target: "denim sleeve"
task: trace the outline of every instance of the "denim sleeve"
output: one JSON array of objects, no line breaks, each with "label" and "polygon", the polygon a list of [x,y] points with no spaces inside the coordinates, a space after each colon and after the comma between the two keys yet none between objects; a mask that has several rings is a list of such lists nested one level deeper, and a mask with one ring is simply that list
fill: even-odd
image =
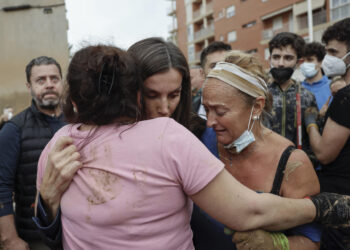
[{"label": "denim sleeve", "polygon": [[53,222],[51,224],[48,215],[44,208],[42,200],[40,194],[39,197],[37,207],[37,217],[32,218],[43,241],[52,249],[63,249],[62,244],[62,237],[61,216],[61,212],[60,207],[57,214]]},{"label": "denim sleeve", "polygon": [[0,217],[8,215],[13,213],[13,202],[12,195],[14,191],[14,187],[16,170],[19,156],[20,152],[20,130],[15,124],[11,122],[7,122],[0,131]]},{"label": "denim sleeve", "polygon": [[308,224],[302,225],[291,229],[286,231],[286,235],[289,236],[297,235],[306,237],[307,238],[314,242],[321,242],[322,228],[319,224],[314,223],[310,223]]}]

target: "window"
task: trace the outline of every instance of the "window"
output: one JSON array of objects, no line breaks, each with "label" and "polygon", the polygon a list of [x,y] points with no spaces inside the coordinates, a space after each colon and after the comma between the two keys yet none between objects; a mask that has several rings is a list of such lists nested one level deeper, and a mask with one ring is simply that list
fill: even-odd
[{"label": "window", "polygon": [[220,41],[224,41],[224,35],[220,35]]},{"label": "window", "polygon": [[191,62],[195,60],[195,49],[193,44],[192,44],[188,46],[188,61]]},{"label": "window", "polygon": [[283,21],[282,16],[280,16],[274,19],[273,20],[273,30],[275,30],[282,29],[283,27]]},{"label": "window", "polygon": [[250,22],[241,26],[244,28],[249,28],[255,25],[256,23],[255,19],[254,21]]},{"label": "window", "polygon": [[331,21],[336,21],[350,16],[350,0],[331,0],[330,3],[330,9],[331,17]]},{"label": "window", "polygon": [[229,7],[226,9],[226,17],[229,18],[233,17],[235,14],[235,6],[233,5]]},{"label": "window", "polygon": [[236,31],[232,31],[228,33],[228,42],[233,42],[237,40],[237,36]]},{"label": "window", "polygon": [[194,40],[194,28],[192,23],[191,25],[187,26],[187,31],[188,41],[190,42]]},{"label": "window", "polygon": [[192,8],[192,4],[190,4],[186,6],[186,21],[189,22],[191,21],[193,17],[191,16],[193,15]]}]

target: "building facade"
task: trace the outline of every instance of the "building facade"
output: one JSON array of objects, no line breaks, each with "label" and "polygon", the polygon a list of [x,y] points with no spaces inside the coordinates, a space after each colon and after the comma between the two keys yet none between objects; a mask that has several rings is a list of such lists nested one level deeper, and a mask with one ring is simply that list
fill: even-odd
[{"label": "building facade", "polygon": [[25,73],[25,67],[29,62],[33,58],[44,55],[55,58],[61,65],[63,72],[67,69],[69,58],[69,53],[67,37],[68,23],[66,16],[65,0],[2,0],[0,3],[0,70],[0,115],[5,106],[12,106],[16,114],[30,104],[31,97],[25,85],[26,80]]},{"label": "building facade", "polygon": [[[260,58],[265,59],[269,58],[268,44],[269,40],[276,34],[280,32],[287,31],[296,33],[304,37],[307,42],[309,41],[307,9],[307,0],[197,0],[170,0],[172,5],[167,14],[173,19],[173,25],[169,28],[170,36],[169,40],[174,41],[180,48],[186,56],[191,65],[198,64],[201,51],[210,43],[215,40],[229,43],[233,49],[242,50],[251,53],[256,53]],[[350,16],[350,0],[312,0],[313,28],[313,41],[321,41],[323,31],[331,24],[339,20]]]}]

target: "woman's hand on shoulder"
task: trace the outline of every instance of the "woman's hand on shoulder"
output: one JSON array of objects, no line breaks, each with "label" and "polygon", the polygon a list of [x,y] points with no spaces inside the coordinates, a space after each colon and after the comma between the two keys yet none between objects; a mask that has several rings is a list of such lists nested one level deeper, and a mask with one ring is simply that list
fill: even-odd
[{"label": "woman's hand on shoulder", "polygon": [[63,194],[69,186],[75,174],[82,165],[83,164],[79,161],[80,155],[77,151],[72,138],[64,136],[59,138],[50,152],[48,158],[46,165],[45,171],[39,191],[45,206],[50,212],[51,210],[51,215],[54,217],[57,212],[60,202],[61,198]]}]

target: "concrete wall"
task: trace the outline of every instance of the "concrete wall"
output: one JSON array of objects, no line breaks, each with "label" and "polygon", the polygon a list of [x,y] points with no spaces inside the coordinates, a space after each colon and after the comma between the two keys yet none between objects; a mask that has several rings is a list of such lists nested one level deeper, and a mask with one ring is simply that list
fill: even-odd
[{"label": "concrete wall", "polygon": [[[28,4],[39,7],[21,10],[6,12],[0,9],[0,114],[4,106],[9,105],[14,107],[15,114],[19,112],[30,104],[30,95],[25,85],[26,80],[25,73],[25,67],[31,59],[43,55],[49,56],[55,58],[61,65],[64,74],[68,65],[69,55],[67,36],[68,23],[66,17],[66,9],[64,4],[64,0],[2,0],[0,3],[0,8]],[[60,5],[55,7],[51,7],[52,13],[44,13],[44,8],[38,6],[50,6],[53,5]]]}]

